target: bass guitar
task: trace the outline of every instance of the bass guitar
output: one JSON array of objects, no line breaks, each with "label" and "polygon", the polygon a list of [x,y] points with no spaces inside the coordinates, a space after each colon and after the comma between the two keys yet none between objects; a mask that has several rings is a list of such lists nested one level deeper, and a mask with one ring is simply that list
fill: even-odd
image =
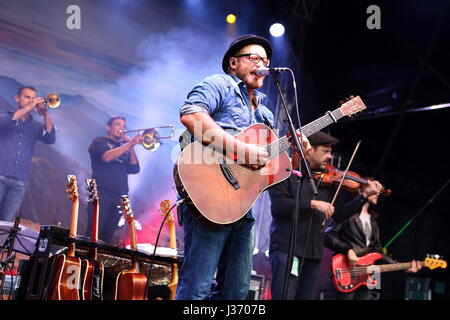
[{"label": "bass guitar", "polygon": [[92,233],[91,240],[93,247],[90,251],[87,259],[82,260],[81,265],[82,269],[81,274],[82,285],[80,295],[81,293],[82,300],[103,300],[103,294],[104,263],[97,260],[97,249],[96,245],[98,244],[99,206],[99,200],[96,182],[96,179],[86,179],[87,189],[89,193],[88,198],[88,202],[92,204],[93,208],[93,212]]},{"label": "bass guitar", "polygon": [[[141,274],[139,262],[137,257],[132,257],[132,264],[131,268],[120,272],[117,276],[115,284],[114,300],[145,300],[147,288],[147,277],[143,272]],[[131,250],[136,251],[137,247],[136,233],[135,222],[133,212],[127,195],[122,195],[120,207],[123,214],[124,218],[129,225],[130,237],[130,243]]]},{"label": "bass guitar", "polygon": [[[235,161],[235,154],[227,154],[220,150],[215,150],[196,141],[186,146],[180,154],[174,169],[174,177],[177,189],[180,195],[189,199],[187,203],[193,204],[198,211],[191,210],[201,221],[204,217],[207,223],[218,225],[229,224],[239,220],[248,212],[259,195],[267,188],[288,178],[291,173],[291,162],[286,151],[290,148],[291,142],[287,135],[279,139],[276,133],[268,127],[262,124],[254,124],[236,135],[235,138],[240,141],[265,147],[269,155],[267,164],[258,170],[252,170]],[[308,137],[345,116],[351,116],[366,108],[361,98],[357,96],[343,104],[341,107],[302,127],[301,132]]]},{"label": "bass guitar", "polygon": [[[168,213],[166,220],[167,225],[168,223],[170,234],[170,242],[169,246],[173,249],[177,249],[176,238],[176,231],[175,227],[174,218],[172,212],[167,213],[169,212],[171,206],[170,204],[170,200],[166,199],[160,203],[160,209],[163,213],[165,215]],[[170,296],[170,300],[175,300],[175,296],[178,283],[178,264],[174,262],[171,266],[171,278],[168,286],[171,292]],[[176,256],[172,258],[177,258]]]},{"label": "bass guitar", "polygon": [[[412,262],[411,262],[377,265],[373,265],[374,262],[382,257],[381,253],[376,252],[372,253],[369,253],[359,258],[356,266],[350,269],[348,265],[348,259],[346,255],[342,254],[337,254],[333,256],[331,264],[333,283],[336,289],[341,292],[348,293],[353,291],[362,285],[370,287],[376,286],[377,282],[372,276],[376,273],[403,270],[407,270],[412,266]],[[423,261],[419,261],[419,263],[422,267],[426,267],[432,270],[438,268],[447,268],[447,262],[438,258],[440,256],[430,255]]]},{"label": "bass guitar", "polygon": [[78,195],[77,180],[75,175],[68,175],[67,177],[69,182],[67,185],[67,191],[72,202],[72,214],[69,238],[70,243],[68,249],[67,254],[60,254],[56,256],[54,262],[50,280],[49,289],[47,293],[47,298],[50,300],[80,300],[79,292],[80,284],[80,279],[81,261],[79,257],[75,257],[75,242],[77,229],[79,202]]}]

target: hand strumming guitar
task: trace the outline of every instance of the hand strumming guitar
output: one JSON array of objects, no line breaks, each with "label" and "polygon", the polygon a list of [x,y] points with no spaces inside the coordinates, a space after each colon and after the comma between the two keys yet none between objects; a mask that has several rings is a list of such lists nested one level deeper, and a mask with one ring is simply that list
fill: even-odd
[{"label": "hand strumming guitar", "polygon": [[354,250],[353,249],[349,249],[347,253],[348,262],[348,266],[351,270],[357,264],[359,259],[356,254]]}]

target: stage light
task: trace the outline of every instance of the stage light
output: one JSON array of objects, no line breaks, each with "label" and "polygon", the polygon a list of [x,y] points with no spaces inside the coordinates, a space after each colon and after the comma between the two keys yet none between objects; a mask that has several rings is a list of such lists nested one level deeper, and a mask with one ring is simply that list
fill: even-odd
[{"label": "stage light", "polygon": [[226,18],[227,23],[232,24],[236,22],[236,16],[233,14],[228,14]]},{"label": "stage light", "polygon": [[269,30],[271,35],[274,37],[279,37],[283,35],[285,31],[285,29],[283,25],[279,23],[276,23],[272,25]]}]

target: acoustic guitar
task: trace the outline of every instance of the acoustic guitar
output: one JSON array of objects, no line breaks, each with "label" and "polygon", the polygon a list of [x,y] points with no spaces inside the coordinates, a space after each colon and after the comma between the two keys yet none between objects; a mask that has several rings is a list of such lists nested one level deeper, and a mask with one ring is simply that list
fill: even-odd
[{"label": "acoustic guitar", "polygon": [[[411,262],[377,265],[372,264],[377,260],[382,258],[382,254],[377,252],[373,252],[360,257],[356,266],[350,269],[348,265],[348,259],[346,255],[342,254],[337,254],[333,256],[331,266],[334,286],[338,291],[346,293],[352,292],[362,285],[374,287],[378,282],[372,277],[375,272],[385,272],[401,270],[407,270],[412,266],[412,262]],[[447,268],[447,262],[438,258],[436,255],[429,255],[424,261],[419,261],[419,263],[422,267],[426,267],[432,270],[438,268]]]},{"label": "acoustic guitar", "polygon": [[58,254],[55,258],[51,275],[49,289],[47,293],[47,298],[50,300],[80,300],[79,292],[80,284],[81,258],[75,257],[75,242],[77,230],[79,203],[77,180],[75,175],[68,175],[67,191],[72,202],[72,214],[69,238],[70,243],[68,249],[67,254]]},{"label": "acoustic guitar", "polygon": [[[248,127],[235,136],[236,140],[265,147],[269,155],[267,164],[258,170],[252,170],[235,161],[236,154],[227,154],[223,151],[210,148],[197,141],[189,144],[181,152],[174,168],[174,177],[177,189],[180,195],[189,199],[186,203],[194,205],[198,212],[190,210],[201,221],[204,217],[208,223],[220,225],[233,223],[243,217],[250,209],[260,194],[267,188],[288,178],[291,173],[291,162],[286,151],[290,148],[291,142],[287,135],[279,139],[275,131],[262,124],[255,124]],[[357,96],[343,104],[341,107],[302,127],[301,131],[307,137],[345,116],[351,116],[366,108],[361,98]]]},{"label": "acoustic guitar", "polygon": [[[163,213],[165,215],[168,213],[166,220],[167,225],[168,223],[170,234],[170,242],[169,246],[173,249],[177,249],[176,238],[176,231],[175,227],[174,218],[172,212],[167,213],[169,212],[171,206],[170,204],[170,200],[166,199],[160,203],[160,209]],[[172,263],[171,268],[171,278],[168,286],[171,292],[170,300],[175,300],[176,291],[178,283],[178,263]],[[175,255],[173,258],[177,258]]]},{"label": "acoustic guitar", "polygon": [[93,212],[92,233],[91,240],[93,247],[90,251],[87,259],[82,260],[81,265],[82,269],[81,274],[82,285],[80,295],[81,293],[82,300],[103,300],[103,294],[104,263],[97,260],[97,252],[98,250],[96,246],[98,243],[99,213],[99,200],[96,182],[96,179],[86,179],[87,189],[89,193],[88,198],[88,202],[92,204],[93,208]]},{"label": "acoustic guitar", "polygon": [[[143,272],[141,274],[139,262],[137,257],[132,257],[132,264],[131,268],[120,272],[117,276],[115,284],[114,300],[145,300],[147,288],[147,277]],[[136,251],[137,249],[136,231],[133,212],[127,195],[122,195],[120,207],[125,220],[129,225],[130,239],[131,245],[130,243],[131,250]]]}]

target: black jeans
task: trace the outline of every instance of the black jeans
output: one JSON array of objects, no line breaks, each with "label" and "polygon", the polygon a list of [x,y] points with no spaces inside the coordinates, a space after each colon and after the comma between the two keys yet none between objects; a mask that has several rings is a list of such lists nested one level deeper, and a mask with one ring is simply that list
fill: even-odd
[{"label": "black jeans", "polygon": [[[322,261],[305,258],[302,268],[301,267],[302,258],[299,257],[298,271],[299,277],[290,273],[288,284],[289,286],[287,294],[287,300],[312,300],[316,298],[318,281],[321,273]],[[284,279],[287,257],[287,253],[279,251],[272,251],[269,257],[272,268],[272,286],[271,290],[272,296],[272,300],[278,300],[282,299]]]}]

